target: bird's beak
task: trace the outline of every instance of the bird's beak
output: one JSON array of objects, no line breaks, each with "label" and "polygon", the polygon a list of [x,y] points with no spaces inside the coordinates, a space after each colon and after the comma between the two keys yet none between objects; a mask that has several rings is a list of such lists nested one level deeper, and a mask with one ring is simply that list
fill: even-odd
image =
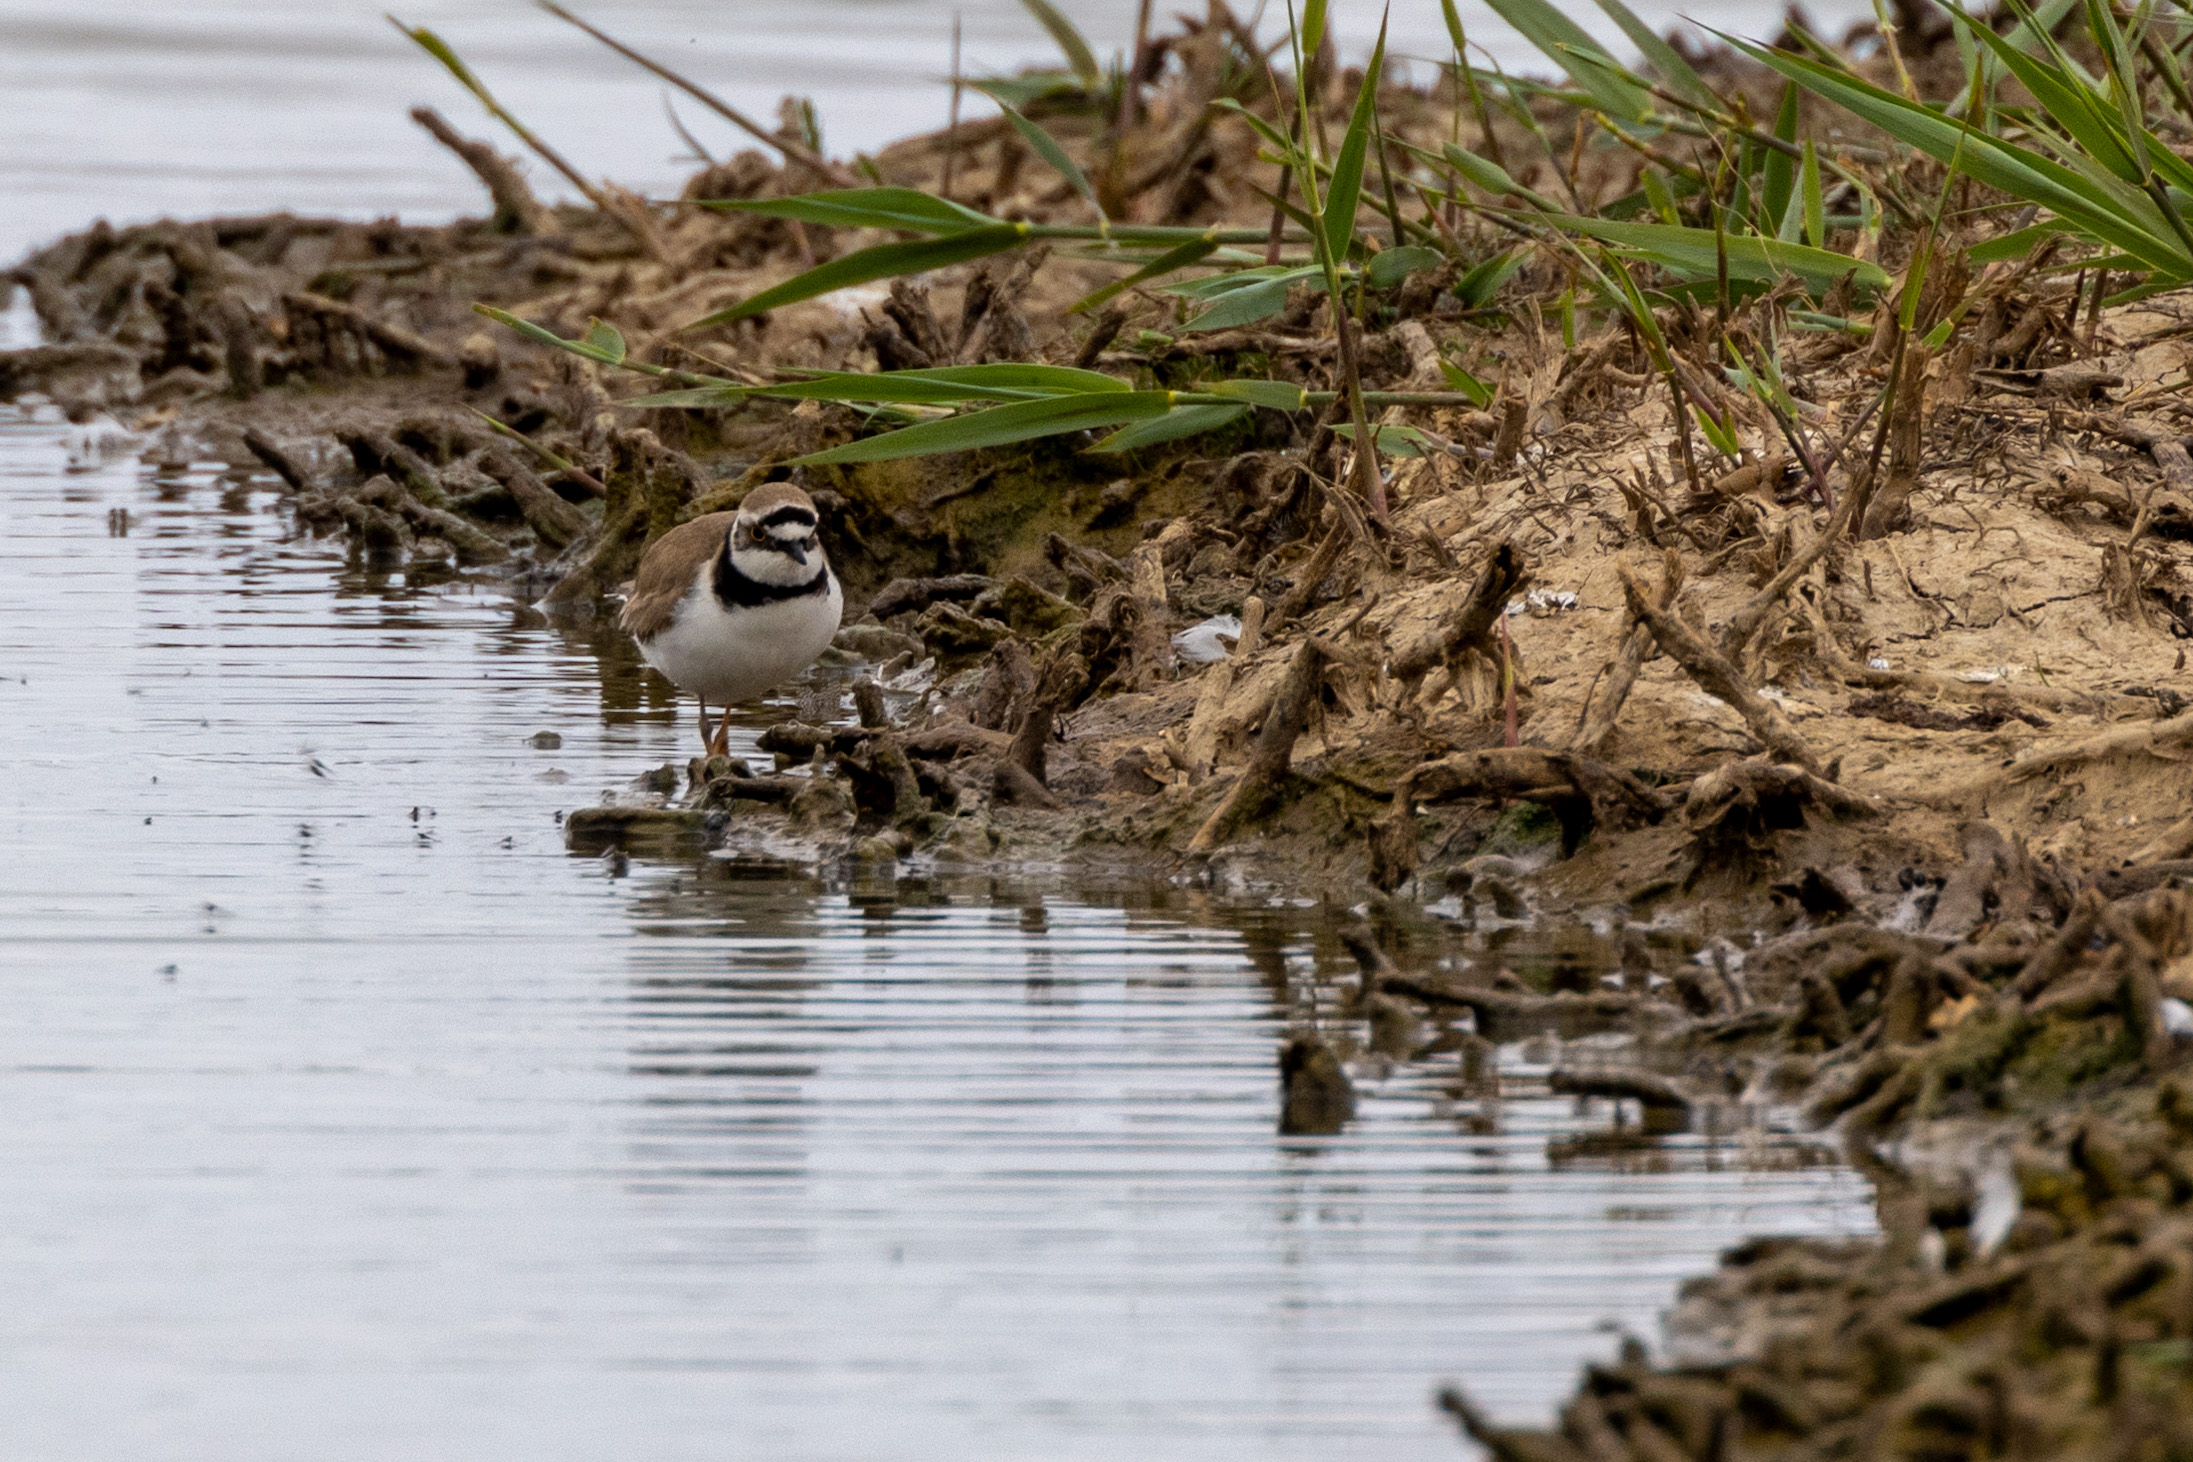
[{"label": "bird's beak", "polygon": [[804,566],[809,562],[805,548],[799,543],[795,541],[781,542],[782,549],[796,560],[799,565]]}]

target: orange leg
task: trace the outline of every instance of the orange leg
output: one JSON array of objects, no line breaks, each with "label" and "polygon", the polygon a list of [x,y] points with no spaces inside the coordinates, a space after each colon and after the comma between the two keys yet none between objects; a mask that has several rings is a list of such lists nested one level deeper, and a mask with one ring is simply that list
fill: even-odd
[{"label": "orange leg", "polygon": [[714,733],[708,744],[707,751],[708,756],[728,755],[728,731],[732,712],[730,707],[726,705]]},{"label": "orange leg", "polygon": [[697,698],[699,705],[699,729],[704,741],[704,754],[710,738],[711,730],[708,712],[704,698]]}]

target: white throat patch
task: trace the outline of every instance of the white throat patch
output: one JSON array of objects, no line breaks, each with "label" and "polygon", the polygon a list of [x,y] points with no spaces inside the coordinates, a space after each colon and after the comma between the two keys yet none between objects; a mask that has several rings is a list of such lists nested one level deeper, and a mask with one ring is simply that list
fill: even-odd
[{"label": "white throat patch", "polygon": [[733,548],[731,556],[734,567],[749,580],[766,585],[789,588],[810,584],[825,569],[819,547],[807,552],[807,562],[803,565],[795,557],[780,551],[757,547]]}]

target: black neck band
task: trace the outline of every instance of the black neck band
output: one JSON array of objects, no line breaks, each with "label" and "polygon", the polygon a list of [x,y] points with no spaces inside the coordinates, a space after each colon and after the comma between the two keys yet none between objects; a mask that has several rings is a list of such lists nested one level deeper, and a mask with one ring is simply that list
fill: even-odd
[{"label": "black neck band", "polygon": [[713,591],[727,608],[752,607],[825,594],[830,580],[827,567],[819,564],[812,578],[803,584],[781,585],[756,580],[741,572],[734,561],[728,537],[716,560],[713,575]]}]

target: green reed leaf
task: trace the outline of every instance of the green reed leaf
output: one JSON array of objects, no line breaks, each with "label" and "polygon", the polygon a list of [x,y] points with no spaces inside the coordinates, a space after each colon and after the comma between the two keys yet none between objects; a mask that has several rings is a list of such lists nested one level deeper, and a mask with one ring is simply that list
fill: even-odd
[{"label": "green reed leaf", "polygon": [[1496,394],[1494,387],[1458,365],[1442,360],[1440,366],[1442,374],[1451,388],[1470,397],[1478,408],[1482,409],[1490,405]]},{"label": "green reed leaf", "polygon": [[1523,265],[1529,257],[1529,249],[1515,249],[1493,257],[1474,266],[1457,281],[1453,292],[1468,309],[1482,309],[1497,295],[1498,291]]},{"label": "green reed leaf", "polygon": [[1438,250],[1423,245],[1410,245],[1382,251],[1371,259],[1365,268],[1365,278],[1372,287],[1383,289],[1395,287],[1411,273],[1439,265],[1445,256]]},{"label": "green reed leaf", "polygon": [[1801,169],[1801,190],[1803,202],[1803,223],[1804,241],[1815,248],[1825,247],[1827,237],[1821,172],[1816,148],[1812,140],[1806,139]]},{"label": "green reed leaf", "polygon": [[1258,406],[1287,411],[1303,410],[1307,404],[1305,389],[1290,382],[1255,379],[1236,379],[1204,384],[1200,388],[1203,392],[1237,399]]},{"label": "green reed leaf", "polygon": [[797,465],[868,462],[992,447],[1161,416],[1174,409],[1171,391],[1127,391],[1092,393],[1004,404],[867,438],[795,459]]},{"label": "green reed leaf", "polygon": [[1260,279],[1249,285],[1228,291],[1206,309],[1182,322],[1183,331],[1198,332],[1247,326],[1279,314],[1285,307],[1289,286],[1316,270],[1292,270],[1279,275]]},{"label": "green reed leaf", "polygon": [[[1775,148],[1766,152],[1762,168],[1763,232],[1774,229],[1787,214],[1794,187],[1795,160],[1787,153]],[[1779,140],[1794,144],[1799,120],[1799,87],[1793,82],[1786,81],[1773,134]]]},{"label": "green reed leaf", "polygon": [[617,342],[617,350],[613,356],[591,333],[585,340],[567,339],[544,327],[525,320],[505,310],[482,304],[474,304],[474,311],[493,320],[529,339],[605,365],[622,365],[624,361],[621,336]]},{"label": "green reed leaf", "polygon": [[792,197],[701,201],[702,206],[721,211],[745,213],[822,225],[851,228],[879,228],[945,236],[1000,225],[1003,221],[920,191],[899,186],[838,190]]},{"label": "green reed leaf", "polygon": [[1722,101],[1672,46],[1619,0],[1595,0],[1600,8],[1614,21],[1651,69],[1671,91],[1696,105],[1718,111],[1722,109]]},{"label": "green reed leaf", "polygon": [[1135,286],[1195,264],[1218,250],[1219,246],[1214,240],[1203,239],[1189,241],[1170,250],[1124,277],[1101,287],[1068,308],[1068,314],[1084,313],[1106,303],[1121,293]]},{"label": "green reed leaf", "polygon": [[1066,17],[1046,0],[1022,0],[1023,5],[1051,36],[1073,72],[1088,92],[1095,92],[1100,88],[1103,79],[1101,70],[1088,43]]},{"label": "green reed leaf", "polygon": [[[1785,276],[1795,276],[1815,294],[1823,293],[1848,275],[1860,289],[1871,293],[1887,286],[1890,277],[1877,265],[1826,250],[1750,235],[1726,234],[1723,239],[1730,278],[1770,284]],[[1713,279],[1719,274],[1719,258],[1714,230],[1558,215],[1545,220],[1563,229],[1591,237],[1690,280]]]},{"label": "green reed leaf", "polygon": [[1486,0],[1490,7],[1575,81],[1599,109],[1618,121],[1635,121],[1645,116],[1651,109],[1650,92],[1622,74],[1623,69],[1578,26],[1548,0]]},{"label": "green reed leaf", "polygon": [[1249,406],[1193,404],[1178,407],[1164,415],[1129,425],[1100,441],[1090,450],[1100,453],[1121,453],[1202,433],[1230,424],[1249,413]]},{"label": "green reed leaf", "polygon": [[1355,230],[1355,218],[1374,121],[1373,114],[1385,49],[1384,23],[1366,67],[1347,130],[1335,155],[1321,213],[1325,244],[1330,258],[1337,262],[1345,259]]},{"label": "green reed leaf", "polygon": [[833,260],[728,308],[714,312],[682,328],[692,330],[724,324],[847,287],[879,279],[916,274],[1010,250],[1027,241],[1028,227],[1023,224],[1001,224],[935,239],[880,245]]},{"label": "green reed leaf", "polygon": [[1015,130],[1046,163],[1062,175],[1095,211],[1100,219],[1104,217],[1104,211],[1088,178],[1055,138],[1006,101],[993,96],[992,100],[997,104]]},{"label": "green reed leaf", "polygon": [[627,354],[627,347],[624,337],[615,327],[598,319],[590,319],[590,329],[583,343],[597,353],[595,357],[610,365],[623,365]]}]

